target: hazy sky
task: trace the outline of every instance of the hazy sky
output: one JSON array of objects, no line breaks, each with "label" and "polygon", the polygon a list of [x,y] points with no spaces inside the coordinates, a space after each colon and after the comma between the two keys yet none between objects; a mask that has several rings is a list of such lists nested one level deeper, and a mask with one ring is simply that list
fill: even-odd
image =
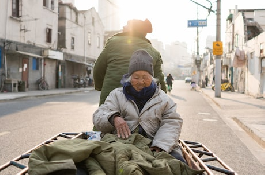
[{"label": "hazy sky", "polygon": [[[191,52],[196,50],[196,42],[197,32],[196,28],[188,28],[187,24],[188,20],[207,19],[207,27],[199,28],[199,41],[200,51],[205,47],[206,39],[207,35],[216,36],[216,13],[208,13],[208,10],[196,4],[192,1],[198,2],[200,4],[209,8],[212,2],[213,11],[215,11],[217,7],[216,1],[208,0],[120,0],[120,4],[117,5],[120,7],[121,21],[121,27],[125,25],[127,20],[132,19],[143,19],[148,18],[152,22],[153,26],[153,33],[147,35],[147,38],[160,40],[166,43],[170,43],[176,41],[186,42],[188,45],[188,51]],[[244,0],[221,0],[221,37],[224,44],[225,32],[225,25],[226,19],[229,14],[229,9],[234,9],[237,4],[238,9],[265,9],[265,3],[260,0],[242,1]],[[97,7],[97,0],[76,0],[76,7],[81,10],[82,9],[87,9],[93,6]]]}]

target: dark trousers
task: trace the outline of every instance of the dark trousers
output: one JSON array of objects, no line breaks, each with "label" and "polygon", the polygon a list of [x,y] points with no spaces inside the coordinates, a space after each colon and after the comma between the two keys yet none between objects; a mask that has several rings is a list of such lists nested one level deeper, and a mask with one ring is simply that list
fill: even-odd
[{"label": "dark trousers", "polygon": [[178,160],[182,161],[183,163],[187,164],[186,160],[183,158],[182,154],[175,150],[172,150],[169,154],[174,157]]}]

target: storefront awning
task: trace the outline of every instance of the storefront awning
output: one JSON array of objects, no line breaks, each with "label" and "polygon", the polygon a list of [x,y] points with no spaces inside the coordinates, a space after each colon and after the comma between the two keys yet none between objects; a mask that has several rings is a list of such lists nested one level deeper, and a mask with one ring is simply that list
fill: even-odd
[{"label": "storefront awning", "polygon": [[31,53],[28,52],[16,51],[18,53],[29,56],[33,57],[42,58],[42,56]]},{"label": "storefront awning", "polygon": [[69,61],[77,63],[86,65],[90,65],[90,64],[83,62],[73,59],[66,58],[66,61]]},{"label": "storefront awning", "polygon": [[46,57],[51,58],[49,59],[63,60],[63,53],[61,52],[48,49],[47,49],[43,51],[43,56]]}]

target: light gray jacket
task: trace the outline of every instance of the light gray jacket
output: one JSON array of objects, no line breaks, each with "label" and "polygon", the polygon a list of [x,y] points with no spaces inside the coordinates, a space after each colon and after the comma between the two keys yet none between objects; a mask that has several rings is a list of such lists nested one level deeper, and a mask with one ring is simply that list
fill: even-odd
[{"label": "light gray jacket", "polygon": [[104,103],[97,109],[93,115],[93,123],[95,127],[99,130],[104,133],[116,133],[115,128],[108,120],[113,114],[119,112],[121,116],[127,123],[131,131],[134,131],[139,124],[141,125],[151,139],[153,139],[152,146],[156,146],[166,151],[166,152],[170,152],[178,146],[178,142],[182,126],[183,121],[179,114],[175,111],[177,107],[175,102],[163,91],[158,88],[152,98],[146,103],[140,114],[137,106],[134,101],[128,100],[123,93],[123,87],[112,90]]}]

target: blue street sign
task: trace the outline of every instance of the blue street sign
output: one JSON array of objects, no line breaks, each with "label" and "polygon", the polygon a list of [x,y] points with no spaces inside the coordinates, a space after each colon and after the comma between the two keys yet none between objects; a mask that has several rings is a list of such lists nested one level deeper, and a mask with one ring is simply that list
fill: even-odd
[{"label": "blue street sign", "polygon": [[203,27],[207,26],[207,20],[188,20],[188,27]]}]

